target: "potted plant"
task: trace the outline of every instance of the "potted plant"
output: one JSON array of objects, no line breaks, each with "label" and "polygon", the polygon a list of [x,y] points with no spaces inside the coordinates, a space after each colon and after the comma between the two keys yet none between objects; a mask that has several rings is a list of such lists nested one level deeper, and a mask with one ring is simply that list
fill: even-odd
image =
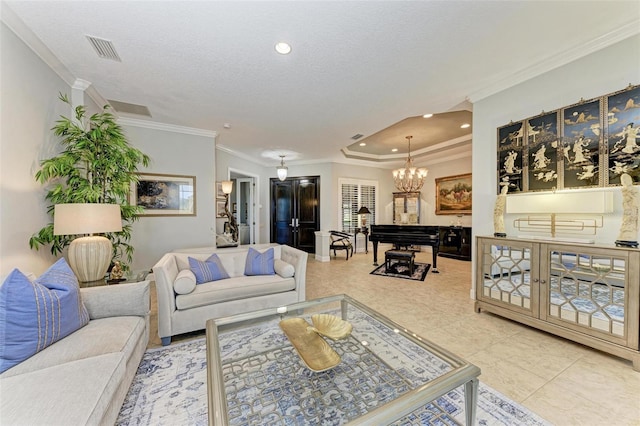
[{"label": "potted plant", "polygon": [[[121,232],[104,234],[111,240],[113,247],[113,261],[120,260],[125,268],[131,263],[134,249],[129,243],[133,223],[142,211],[141,207],[129,205],[128,198],[131,183],[138,180],[136,173],[139,165],[147,166],[150,160],[148,156],[130,145],[113,115],[108,110],[109,106],[105,105],[102,112],[86,117],[86,110],[84,106],[75,107],[75,120],[62,116],[52,129],[55,135],[61,137],[62,152],[55,157],[42,161],[40,170],[35,175],[36,180],[43,184],[51,184],[45,198],[51,203],[47,208],[47,212],[53,217],[54,205],[64,203],[106,203],[119,204],[123,223]],[[31,236],[29,241],[30,247],[36,250],[45,245],[51,245],[51,254],[58,255],[76,237],[67,235],[54,235],[53,221]],[[67,96],[60,93],[60,100],[71,105]]]}]

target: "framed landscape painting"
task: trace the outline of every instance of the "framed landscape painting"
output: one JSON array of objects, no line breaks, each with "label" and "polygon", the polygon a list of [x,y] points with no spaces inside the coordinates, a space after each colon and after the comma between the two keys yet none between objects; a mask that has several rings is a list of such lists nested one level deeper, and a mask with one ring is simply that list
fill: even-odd
[{"label": "framed landscape painting", "polygon": [[139,216],[196,216],[196,176],[144,173],[138,173],[139,181],[131,185],[130,196],[130,204],[143,207],[145,212]]},{"label": "framed landscape painting", "polygon": [[436,190],[436,215],[445,215],[472,214],[472,174],[465,174],[439,178],[435,178]]}]

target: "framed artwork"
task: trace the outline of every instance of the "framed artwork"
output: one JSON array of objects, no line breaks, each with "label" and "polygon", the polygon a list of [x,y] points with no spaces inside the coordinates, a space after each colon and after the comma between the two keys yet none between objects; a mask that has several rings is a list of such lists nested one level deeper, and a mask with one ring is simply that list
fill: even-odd
[{"label": "framed artwork", "polygon": [[139,216],[196,216],[196,177],[192,176],[148,173],[138,173],[139,182],[132,184],[130,190],[130,204],[143,207],[145,212]]},{"label": "framed artwork", "polygon": [[560,143],[558,120],[558,111],[547,113],[526,120],[526,128],[528,164],[527,187],[528,191],[549,190],[558,187],[558,157],[557,155]]},{"label": "framed artwork", "polygon": [[498,173],[498,193],[500,193],[503,186],[509,186],[509,192],[519,192],[523,190],[523,183],[522,179],[523,169],[524,127],[524,122],[511,123],[498,129],[498,153],[497,157],[498,161],[497,167]]},{"label": "framed artwork", "polygon": [[225,200],[216,200],[216,216],[219,218],[226,217],[225,208],[225,204],[226,204]]},{"label": "framed artwork", "polygon": [[220,182],[216,182],[216,199],[218,200],[223,199],[223,200],[225,199],[225,195],[223,191],[222,190],[222,183]]},{"label": "framed artwork", "polygon": [[606,147],[608,151],[608,176],[607,184],[612,185],[621,185],[620,178],[621,174],[626,173],[630,176],[635,184],[640,183],[640,85],[613,94],[606,97],[607,112],[606,119]]},{"label": "framed artwork", "polygon": [[598,186],[600,182],[600,152],[599,148],[602,135],[601,122],[601,100],[595,100],[587,101],[562,109],[562,149],[561,153],[563,164],[563,172],[564,188],[576,188]]},{"label": "framed artwork", "polygon": [[440,178],[435,178],[436,192],[436,215],[459,214],[472,214],[472,174],[463,174],[459,175]]}]

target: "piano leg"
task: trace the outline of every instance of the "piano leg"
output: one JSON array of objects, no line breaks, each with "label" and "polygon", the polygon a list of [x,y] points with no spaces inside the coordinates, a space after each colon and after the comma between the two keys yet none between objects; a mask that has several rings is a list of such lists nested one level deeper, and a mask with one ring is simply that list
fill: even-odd
[{"label": "piano leg", "polygon": [[437,268],[437,261],[439,249],[439,241],[437,244],[431,245],[432,249],[432,257],[433,267],[432,272],[435,273],[439,273],[439,272]]},{"label": "piano leg", "polygon": [[373,264],[374,266],[378,266],[377,260],[378,246],[378,241],[374,241],[372,242],[373,246],[373,259],[374,263]]}]

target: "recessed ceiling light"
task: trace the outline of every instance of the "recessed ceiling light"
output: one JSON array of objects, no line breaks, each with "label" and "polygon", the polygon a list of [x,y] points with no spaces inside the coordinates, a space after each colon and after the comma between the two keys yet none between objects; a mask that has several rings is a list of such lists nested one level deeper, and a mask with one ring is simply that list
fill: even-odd
[{"label": "recessed ceiling light", "polygon": [[471,127],[470,126],[470,124],[469,123],[465,123],[460,126],[460,127],[464,129],[467,128]]},{"label": "recessed ceiling light", "polygon": [[366,146],[366,143],[362,142],[358,145],[361,146]]},{"label": "recessed ceiling light", "polygon": [[390,151],[395,152],[399,151],[398,150],[398,148],[394,148]]},{"label": "recessed ceiling light", "polygon": [[434,115],[432,114],[425,114],[424,113],[423,118],[430,118]]},{"label": "recessed ceiling light", "polygon": [[284,42],[280,42],[275,45],[275,50],[280,54],[285,55],[290,53],[292,49],[291,50],[291,46],[288,43]]}]

